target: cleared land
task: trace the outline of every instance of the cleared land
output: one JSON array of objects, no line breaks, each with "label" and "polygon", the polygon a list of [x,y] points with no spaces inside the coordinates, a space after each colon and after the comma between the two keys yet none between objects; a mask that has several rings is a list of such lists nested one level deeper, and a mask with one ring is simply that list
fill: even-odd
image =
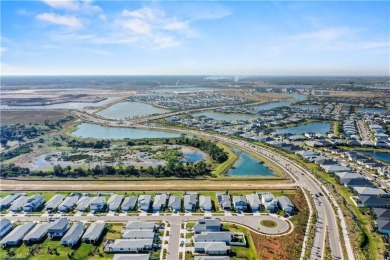
[{"label": "cleared land", "polygon": [[38,124],[43,123],[47,120],[51,122],[56,122],[67,117],[69,113],[65,111],[57,111],[59,110],[51,111],[38,110],[36,111],[24,111],[6,110],[2,110],[0,115],[1,119],[1,125],[25,124]]},{"label": "cleared land", "polygon": [[295,189],[294,184],[287,180],[253,180],[249,179],[243,180],[239,180],[235,178],[228,180],[155,180],[120,181],[84,181],[78,180],[70,181],[66,180],[60,181],[47,181],[43,182],[39,180],[33,181],[1,180],[1,191],[130,191],[139,191],[158,190],[173,191],[184,190],[213,191],[219,190],[223,191],[230,190],[235,190],[280,189]]}]

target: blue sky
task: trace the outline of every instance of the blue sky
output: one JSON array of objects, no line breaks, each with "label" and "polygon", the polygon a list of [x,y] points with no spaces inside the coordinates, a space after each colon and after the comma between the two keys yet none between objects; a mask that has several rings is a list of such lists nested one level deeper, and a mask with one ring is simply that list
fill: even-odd
[{"label": "blue sky", "polygon": [[76,0],[26,1],[1,1],[1,63],[2,75],[157,75],[165,74],[238,75],[390,75],[390,3],[386,1],[315,1],[311,2],[301,1],[149,1],[80,1]]}]

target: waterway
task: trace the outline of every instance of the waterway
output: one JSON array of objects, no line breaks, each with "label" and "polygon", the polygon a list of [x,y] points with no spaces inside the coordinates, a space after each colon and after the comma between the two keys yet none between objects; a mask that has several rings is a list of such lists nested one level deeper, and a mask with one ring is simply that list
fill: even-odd
[{"label": "waterway", "polygon": [[331,124],[327,122],[315,122],[313,123],[312,123],[290,127],[278,129],[274,130],[277,131],[275,132],[282,133],[301,134],[310,132],[317,133],[325,134],[330,131],[331,127]]},{"label": "waterway", "polygon": [[375,114],[384,114],[388,112],[388,110],[384,108],[360,108],[359,111],[360,113]]},{"label": "waterway", "polygon": [[359,153],[365,154],[370,156],[376,159],[390,163],[390,152],[385,152],[369,151],[359,151]]},{"label": "waterway", "polygon": [[180,137],[180,134],[174,133],[155,130],[141,129],[130,128],[114,127],[110,127],[87,123],[82,123],[77,125],[77,129],[71,134],[77,137],[84,138],[110,139],[139,139],[150,138],[148,139],[157,138],[175,138]]},{"label": "waterway", "polygon": [[233,166],[227,173],[228,176],[253,176],[251,177],[258,176],[276,176],[276,174],[269,169],[266,165],[261,163],[258,159],[243,151],[235,148],[232,148],[233,151],[238,154],[239,157]]},{"label": "waterway", "polygon": [[148,115],[157,114],[161,114],[169,111],[167,110],[158,108],[148,104],[139,102],[120,102],[101,111],[96,114],[106,118],[119,120],[129,118],[140,117]]}]

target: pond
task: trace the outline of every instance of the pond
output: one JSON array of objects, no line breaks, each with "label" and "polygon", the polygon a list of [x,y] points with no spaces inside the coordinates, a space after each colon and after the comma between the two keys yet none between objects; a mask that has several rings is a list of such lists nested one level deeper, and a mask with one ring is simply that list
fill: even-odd
[{"label": "pond", "polygon": [[196,113],[191,116],[194,116],[195,117],[203,115],[217,120],[233,121],[242,120],[249,120],[257,118],[256,116],[252,115],[242,114],[232,113],[228,113],[210,112],[202,112],[200,113]]},{"label": "pond", "polygon": [[388,112],[388,110],[384,108],[359,108],[359,112],[361,113],[374,114],[384,114]]},{"label": "pond", "polygon": [[390,163],[390,152],[385,152],[369,151],[359,151],[359,153],[368,155],[376,159]]},{"label": "pond", "polygon": [[286,106],[290,106],[292,102],[288,101],[282,101],[280,102],[274,102],[262,105],[254,106],[253,107],[254,109],[265,110],[269,110],[280,107]]},{"label": "pond", "polygon": [[72,133],[72,135],[82,138],[112,139],[126,139],[124,138],[132,139],[155,138],[175,138],[180,137],[180,134],[174,133],[155,130],[141,129],[130,128],[114,127],[110,127],[87,123],[82,123],[77,126],[77,130]]},{"label": "pond", "polygon": [[31,110],[40,109],[38,110],[47,109],[82,109],[85,107],[89,107],[89,106],[93,107],[97,107],[105,105],[113,101],[116,98],[108,98],[102,101],[93,103],[94,102],[69,102],[56,104],[48,105],[28,106],[13,106],[1,105],[0,108],[6,110],[6,109],[27,110]]},{"label": "pond", "polygon": [[312,123],[290,127],[280,129],[276,129],[275,132],[280,133],[301,134],[310,132],[317,133],[325,134],[330,131],[331,127],[331,123],[325,122],[315,122],[313,123]]},{"label": "pond", "polygon": [[237,160],[233,166],[227,173],[228,176],[253,176],[251,177],[260,176],[268,176],[272,177],[277,175],[269,169],[266,165],[261,163],[258,159],[243,151],[235,148],[231,149],[238,155],[238,159]]},{"label": "pond", "polygon": [[206,159],[206,154],[203,152],[199,150],[188,148],[183,148],[182,150],[183,158],[184,156],[183,162],[187,162],[192,163],[198,162]]},{"label": "pond", "polygon": [[145,103],[135,102],[120,102],[101,111],[96,114],[106,118],[119,120],[127,118],[140,117],[153,114],[161,114],[169,111],[167,110],[155,107],[151,105]]}]

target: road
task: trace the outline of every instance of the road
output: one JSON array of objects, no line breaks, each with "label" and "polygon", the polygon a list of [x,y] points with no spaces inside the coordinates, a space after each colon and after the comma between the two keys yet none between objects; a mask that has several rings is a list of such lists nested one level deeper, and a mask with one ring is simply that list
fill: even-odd
[{"label": "road", "polygon": [[368,133],[363,121],[362,120],[358,120],[356,124],[357,124],[357,129],[358,127],[359,134],[363,141],[370,141],[370,137],[369,133]]}]

